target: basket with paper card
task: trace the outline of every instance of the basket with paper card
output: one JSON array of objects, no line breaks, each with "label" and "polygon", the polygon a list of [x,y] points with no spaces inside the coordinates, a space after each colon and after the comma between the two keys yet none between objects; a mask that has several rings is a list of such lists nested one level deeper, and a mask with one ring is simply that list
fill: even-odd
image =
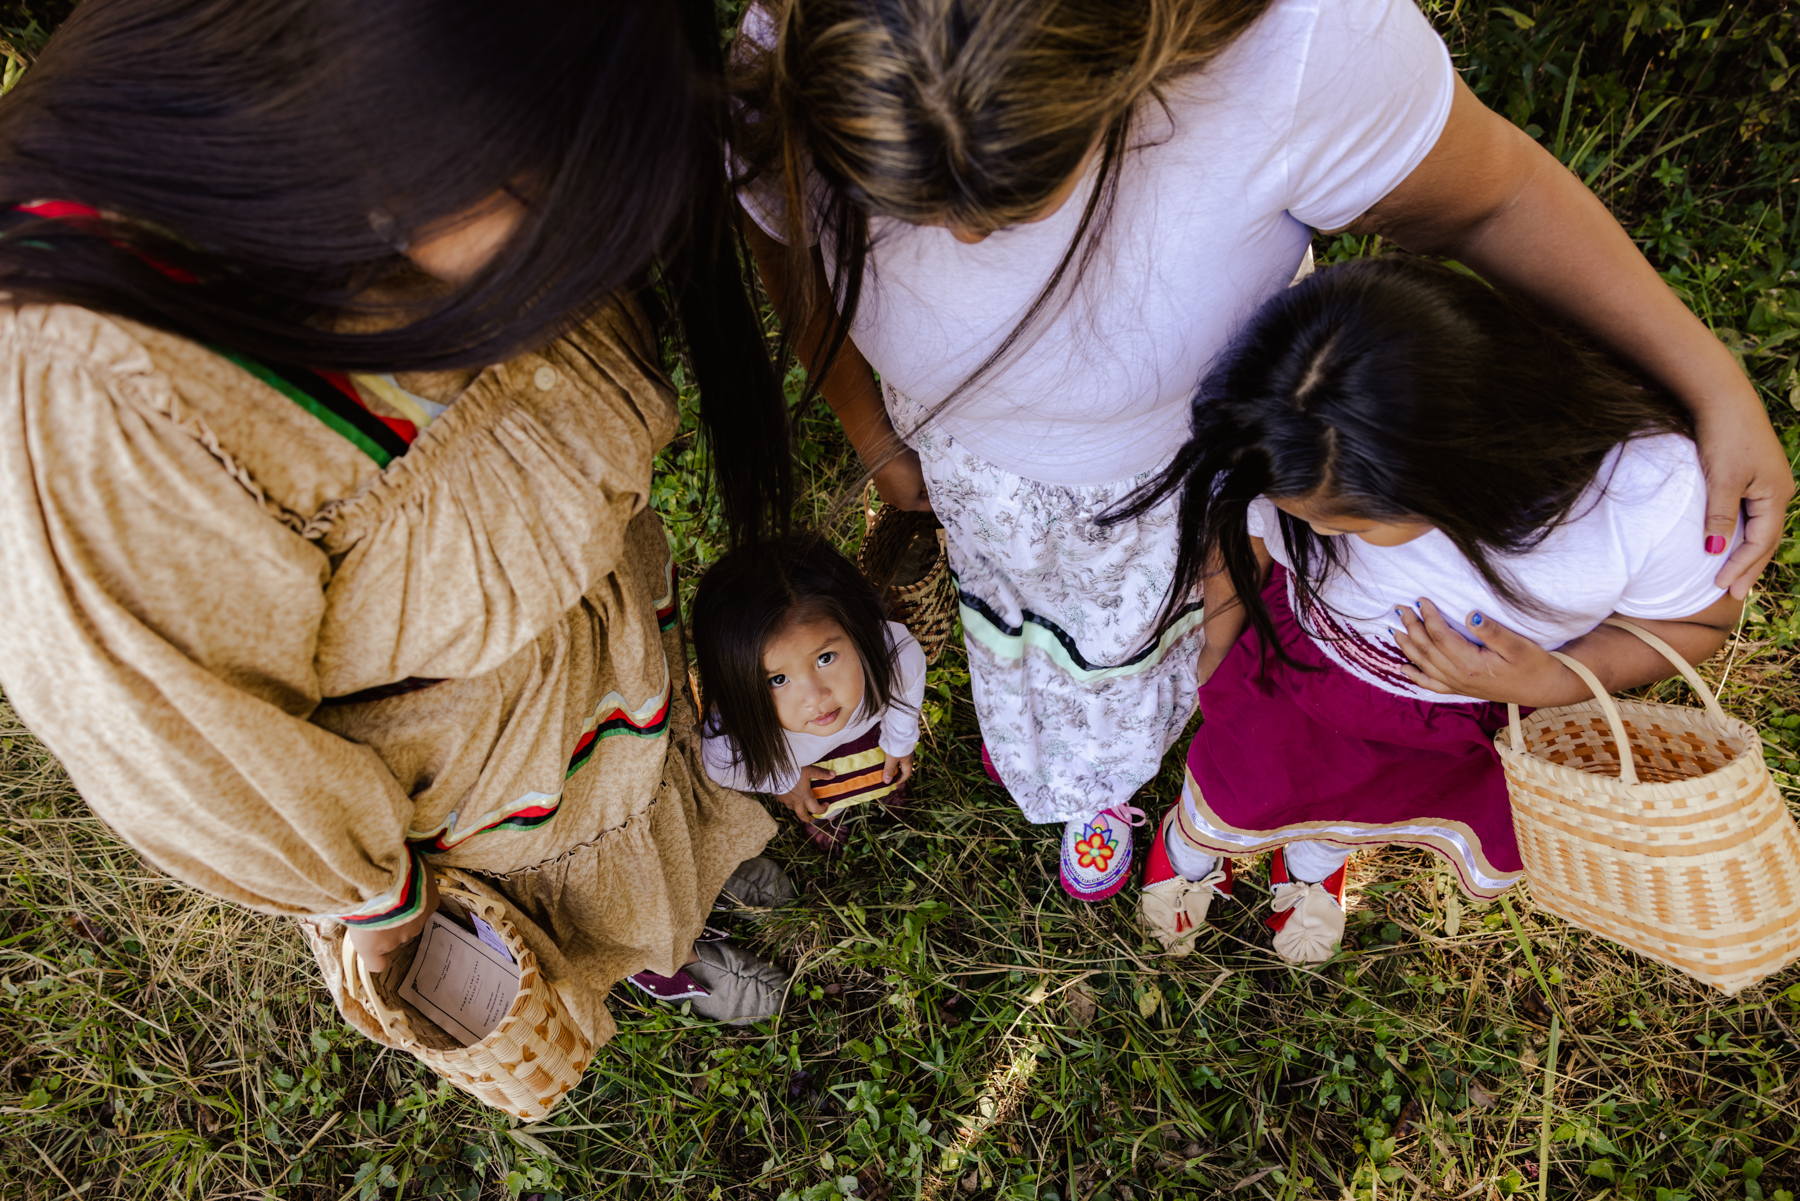
[{"label": "basket with paper card", "polygon": [[528,1122],[542,1119],[577,1082],[596,1049],[577,1024],[507,914],[505,904],[463,885],[454,872],[438,875],[439,906],[419,938],[394,952],[385,969],[372,973],[348,938],[341,938],[342,1004],[359,1006],[386,1037],[379,1041],[413,1055],[453,1084],[487,1104]]}]

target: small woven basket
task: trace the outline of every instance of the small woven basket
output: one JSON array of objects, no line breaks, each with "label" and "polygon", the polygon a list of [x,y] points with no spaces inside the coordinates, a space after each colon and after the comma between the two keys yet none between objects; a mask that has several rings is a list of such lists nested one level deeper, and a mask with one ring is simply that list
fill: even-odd
[{"label": "small woven basket", "polygon": [[458,886],[452,876],[438,876],[440,908],[478,916],[500,935],[520,970],[519,992],[499,1025],[478,1043],[465,1046],[397,995],[410,959],[392,961],[381,973],[371,973],[347,937],[341,941],[345,993],[375,1019],[394,1048],[410,1053],[457,1087],[493,1107],[525,1121],[542,1120],[577,1082],[596,1049],[579,1029],[560,996],[538,969],[536,958],[509,919],[504,904]]},{"label": "small woven basket", "polygon": [[1726,715],[1697,673],[1661,639],[1626,620],[1610,619],[1605,623],[1634,633],[1670,660],[1705,704],[1705,710],[1636,701],[1615,702],[1586,667],[1561,653],[1555,654],[1594,690],[1595,701],[1538,710],[1523,720],[1511,705],[1509,729],[1495,737],[1508,784],[1519,848],[1534,900],[1549,911],[1716,987],[1729,996],[1800,958],[1800,833],[1768,774],[1755,729]]},{"label": "small woven basket", "polygon": [[922,647],[928,664],[936,663],[954,628],[958,610],[957,595],[947,559],[944,528],[932,513],[903,510],[883,502],[878,510],[865,507],[868,527],[858,558],[858,567],[887,600],[897,619],[905,625]]}]

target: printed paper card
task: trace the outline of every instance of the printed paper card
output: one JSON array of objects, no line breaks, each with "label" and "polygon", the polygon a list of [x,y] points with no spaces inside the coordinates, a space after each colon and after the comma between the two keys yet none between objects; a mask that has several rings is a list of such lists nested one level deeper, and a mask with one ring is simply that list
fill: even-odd
[{"label": "printed paper card", "polygon": [[519,989],[520,972],[512,957],[439,913],[433,913],[422,935],[410,969],[400,987],[400,994],[454,1037],[469,1045],[479,1042],[494,1030],[509,1011]]}]

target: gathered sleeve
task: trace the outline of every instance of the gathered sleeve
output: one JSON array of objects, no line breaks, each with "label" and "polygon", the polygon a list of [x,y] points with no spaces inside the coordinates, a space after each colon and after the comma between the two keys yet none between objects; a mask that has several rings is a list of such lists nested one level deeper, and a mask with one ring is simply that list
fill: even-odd
[{"label": "gathered sleeve", "polygon": [[316,656],[326,696],[340,696],[408,677],[469,678],[495,671],[576,605],[621,562],[632,518],[649,507],[654,455],[673,436],[677,422],[674,393],[654,362],[654,335],[641,313],[615,305],[545,350],[521,356],[483,374],[426,430],[408,454],[394,461],[361,492],[330,508],[318,541],[334,562]]},{"label": "gathered sleeve", "polygon": [[0,606],[9,616],[0,651],[0,683],[14,709],[63,763],[91,808],[157,867],[214,895],[272,913],[333,916],[374,927],[402,923],[418,912],[423,874],[404,837],[412,802],[373,750],[338,737],[307,720],[321,698],[314,660],[330,567],[326,554],[273,516],[255,486],[120,326],[91,313],[55,307],[0,315],[0,523]]}]

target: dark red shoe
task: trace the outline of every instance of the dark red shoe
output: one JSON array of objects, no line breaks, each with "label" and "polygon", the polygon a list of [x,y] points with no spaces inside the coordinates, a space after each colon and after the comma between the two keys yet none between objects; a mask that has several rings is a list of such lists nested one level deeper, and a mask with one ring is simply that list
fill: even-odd
[{"label": "dark red shoe", "polygon": [[910,780],[897,786],[894,791],[874,802],[886,811],[893,812],[904,811],[907,807],[909,798]]},{"label": "dark red shoe", "polygon": [[684,967],[672,977],[664,977],[648,971],[642,971],[626,977],[630,983],[654,999],[666,1003],[677,1003],[684,1000],[707,997],[711,993],[693,979]]},{"label": "dark red shoe", "polygon": [[805,825],[808,837],[815,846],[828,853],[834,852],[840,849],[848,842],[849,836],[845,821],[840,818],[821,818]]}]

